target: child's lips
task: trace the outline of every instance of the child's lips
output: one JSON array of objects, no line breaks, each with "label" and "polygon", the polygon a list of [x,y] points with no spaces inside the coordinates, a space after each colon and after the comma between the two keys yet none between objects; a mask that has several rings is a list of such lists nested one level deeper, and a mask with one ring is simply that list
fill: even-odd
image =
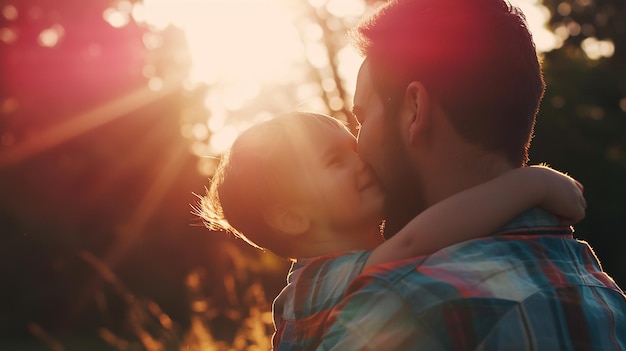
[{"label": "child's lips", "polygon": [[359,191],[362,191],[368,189],[377,185],[377,183],[374,178],[370,177],[366,177],[361,183],[359,187]]}]

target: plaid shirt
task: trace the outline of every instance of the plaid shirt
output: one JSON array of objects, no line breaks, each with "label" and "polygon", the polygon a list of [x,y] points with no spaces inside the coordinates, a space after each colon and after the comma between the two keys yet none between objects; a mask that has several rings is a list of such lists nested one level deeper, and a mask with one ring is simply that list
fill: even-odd
[{"label": "plaid shirt", "polygon": [[287,278],[288,285],[282,290],[273,303],[273,314],[276,331],[273,338],[274,349],[279,351],[290,350],[303,350],[313,348],[319,341],[324,332],[324,324],[327,317],[333,307],[339,304],[352,280],[361,272],[370,252],[366,251],[359,251],[352,253],[336,254],[307,259],[301,259],[293,264]]},{"label": "plaid shirt", "polygon": [[603,270],[588,243],[573,239],[571,229],[550,226],[555,219],[541,211],[531,210],[510,223],[504,231],[495,236],[463,242],[441,250],[432,255],[368,268],[349,288],[347,296],[330,315],[323,311],[328,318],[322,343],[317,350],[615,350],[626,350],[626,295]]}]

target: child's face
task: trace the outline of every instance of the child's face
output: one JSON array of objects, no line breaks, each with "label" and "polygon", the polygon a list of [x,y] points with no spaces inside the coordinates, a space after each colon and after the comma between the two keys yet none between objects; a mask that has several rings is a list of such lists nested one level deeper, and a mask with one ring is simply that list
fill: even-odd
[{"label": "child's face", "polygon": [[318,221],[329,228],[335,230],[348,233],[363,230],[371,230],[379,224],[383,217],[384,194],[374,173],[359,157],[356,151],[356,138],[346,130],[338,129],[326,130],[318,140],[313,141],[306,159],[305,168],[305,181],[310,187],[309,195]]}]

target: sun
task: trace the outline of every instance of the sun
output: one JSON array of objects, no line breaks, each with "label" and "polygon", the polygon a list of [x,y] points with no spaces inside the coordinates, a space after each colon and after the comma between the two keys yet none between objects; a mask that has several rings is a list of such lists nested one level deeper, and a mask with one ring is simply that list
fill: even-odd
[{"label": "sun", "polygon": [[[132,15],[136,21],[143,23],[158,31],[169,25],[177,26],[184,33],[190,60],[190,70],[186,82],[191,88],[201,83],[210,87],[205,100],[208,122],[184,126],[182,133],[197,139],[191,151],[199,156],[220,154],[228,148],[234,139],[249,123],[240,123],[230,118],[231,112],[241,109],[257,97],[265,85],[289,83],[298,72],[294,72],[298,64],[308,59],[299,28],[296,24],[303,7],[301,3],[288,0],[180,0],[173,1],[156,0],[145,0],[141,3],[134,3]],[[208,136],[208,144],[196,136]]]},{"label": "sun", "polygon": [[144,0],[142,11],[146,22],[157,27],[172,24],[182,29],[185,33],[192,65],[189,79],[193,82],[231,86],[257,84],[285,79],[293,62],[302,58],[303,49],[294,21],[293,6],[284,1],[236,0],[180,0],[174,1],[152,0]]}]

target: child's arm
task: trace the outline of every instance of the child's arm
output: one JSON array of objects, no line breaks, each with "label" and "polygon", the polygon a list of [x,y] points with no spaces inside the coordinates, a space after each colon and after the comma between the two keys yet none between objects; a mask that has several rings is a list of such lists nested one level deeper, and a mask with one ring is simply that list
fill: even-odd
[{"label": "child's arm", "polygon": [[400,260],[412,257],[431,253],[450,245],[477,237],[488,235],[504,225],[518,214],[533,207],[541,207],[561,218],[561,225],[570,225],[578,222],[584,218],[586,205],[582,192],[582,185],[571,177],[544,166],[534,166],[512,170],[490,181],[466,190],[448,198],[423,211],[390,239],[374,249],[364,267],[381,263]]}]

